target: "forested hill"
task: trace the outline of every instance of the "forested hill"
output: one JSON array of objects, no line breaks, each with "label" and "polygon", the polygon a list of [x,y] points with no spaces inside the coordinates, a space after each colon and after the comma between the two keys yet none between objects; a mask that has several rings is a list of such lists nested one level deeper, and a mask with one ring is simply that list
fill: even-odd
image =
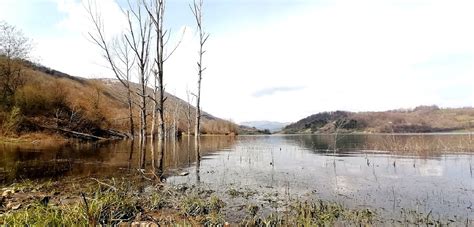
[{"label": "forested hill", "polygon": [[300,120],[285,127],[281,132],[290,134],[293,133],[332,133],[336,131],[343,132],[393,133],[418,133],[439,132],[474,131],[474,108],[469,107],[465,108],[440,108],[436,106],[420,106],[413,109],[405,109],[377,112],[349,112],[345,111],[325,112],[312,115]]},{"label": "forested hill", "polygon": [[[113,79],[86,79],[69,75],[43,66],[24,61],[16,60],[15,64],[20,73],[15,78],[15,85],[3,83],[0,89],[4,94],[0,102],[0,135],[6,137],[14,137],[37,133],[56,134],[66,136],[71,135],[68,131],[76,132],[93,135],[100,137],[111,137],[128,134],[130,130],[129,115],[125,88],[117,81]],[[188,131],[187,123],[189,118],[193,126],[195,107],[188,106],[187,102],[169,94],[165,94],[167,98],[165,105],[165,121],[170,126],[174,121],[176,115],[178,130],[185,133]],[[202,134],[224,134],[237,133],[238,127],[233,123],[213,116],[207,113],[203,113],[202,128]],[[133,111],[135,129],[138,130],[139,124],[139,110],[136,106]],[[0,57],[0,64],[6,60]]]}]

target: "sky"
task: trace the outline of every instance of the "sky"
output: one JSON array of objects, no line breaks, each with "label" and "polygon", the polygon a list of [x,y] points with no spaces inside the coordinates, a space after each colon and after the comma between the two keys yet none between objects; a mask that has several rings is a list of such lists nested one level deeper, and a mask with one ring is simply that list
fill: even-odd
[{"label": "sky", "polygon": [[[218,117],[238,122],[258,120],[293,122],[317,112],[338,110],[359,111],[378,111],[435,104],[441,107],[455,107],[474,106],[474,30],[472,26],[474,19],[474,1],[469,0],[231,0],[204,0],[204,29],[210,34],[203,62],[207,68],[203,75],[202,94],[202,106],[204,110]],[[98,48],[87,37],[92,28],[84,10],[84,3],[79,0],[0,0],[0,19],[21,29],[26,35],[34,40],[33,58],[44,65],[77,76],[89,78],[113,78],[112,72],[107,68]],[[189,6],[190,0],[168,0],[165,21],[171,35],[169,49],[182,40],[177,50],[165,64],[165,76],[166,90],[186,100],[186,89],[195,91],[197,78],[196,64],[198,43],[196,29]],[[125,1],[99,0],[98,5],[104,19],[108,40],[118,35],[124,26],[124,18],[120,7],[126,7]]]}]

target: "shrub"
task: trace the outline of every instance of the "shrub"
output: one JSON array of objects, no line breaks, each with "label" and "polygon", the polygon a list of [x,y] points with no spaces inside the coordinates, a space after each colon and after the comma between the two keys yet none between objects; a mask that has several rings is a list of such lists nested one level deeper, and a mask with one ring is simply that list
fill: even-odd
[{"label": "shrub", "polygon": [[54,83],[40,84],[28,84],[17,90],[15,94],[15,104],[22,109],[25,113],[25,115],[32,115],[42,113],[51,113],[56,109],[65,106],[65,92],[60,83],[58,82],[52,82]]},{"label": "shrub", "polygon": [[7,114],[6,118],[3,120],[2,127],[2,134],[3,136],[15,134],[17,131],[18,127],[21,123],[22,119],[21,109],[19,107],[15,106],[14,106],[11,111]]}]

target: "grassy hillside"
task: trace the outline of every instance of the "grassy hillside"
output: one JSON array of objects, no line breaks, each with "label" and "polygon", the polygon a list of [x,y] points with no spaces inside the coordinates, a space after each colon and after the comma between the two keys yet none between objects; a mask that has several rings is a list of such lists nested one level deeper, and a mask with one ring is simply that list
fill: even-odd
[{"label": "grassy hillside", "polygon": [[[26,62],[22,62],[21,75],[21,83],[10,96],[3,98],[0,103],[0,135],[4,137],[24,137],[28,135],[43,134],[67,136],[71,135],[68,131],[84,133],[107,138],[123,135],[129,131],[128,110],[125,97],[125,89],[116,81],[108,79],[104,80],[98,79],[90,80],[71,76],[61,72]],[[204,112],[202,127],[202,134],[228,134],[237,132],[237,126],[231,122],[220,119]],[[187,132],[186,116],[187,102],[166,93],[167,98],[165,115],[167,123],[171,124],[175,108],[178,107],[178,127],[181,132]],[[139,121],[139,113],[137,108],[134,115],[137,130]],[[191,106],[193,116],[195,109]]]},{"label": "grassy hillside", "polygon": [[349,112],[343,111],[325,112],[312,115],[300,120],[285,127],[282,131],[284,133],[332,133],[336,131],[351,132],[386,133],[416,133],[439,132],[468,131],[474,130],[474,108],[450,108],[442,109],[435,106],[420,106],[414,109],[385,111],[383,112]]}]

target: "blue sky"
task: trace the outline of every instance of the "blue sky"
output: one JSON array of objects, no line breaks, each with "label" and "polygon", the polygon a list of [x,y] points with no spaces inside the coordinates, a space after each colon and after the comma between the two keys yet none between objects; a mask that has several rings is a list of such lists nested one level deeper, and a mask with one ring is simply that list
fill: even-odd
[{"label": "blue sky", "polygon": [[[474,31],[471,26],[474,19],[474,0],[296,0],[205,0],[204,27],[211,35],[204,60],[208,68],[204,76],[203,87],[203,106],[205,110],[220,117],[237,121],[263,120],[294,121],[313,113],[340,109],[355,111],[375,111],[435,104],[445,107],[474,106]],[[87,77],[112,77],[111,72],[107,69],[98,49],[86,39],[87,33],[91,28],[80,0],[0,0],[0,19],[20,28],[37,43],[33,56],[44,65],[78,76]],[[195,66],[197,41],[193,19],[186,0],[168,0],[166,23],[172,32],[171,43],[176,43],[185,27],[186,33],[178,50],[167,63],[166,82],[168,91],[184,98],[187,87],[193,90],[196,82]],[[109,38],[117,35],[123,27],[123,17],[119,7],[126,1],[100,0],[99,4],[103,13]]]}]

